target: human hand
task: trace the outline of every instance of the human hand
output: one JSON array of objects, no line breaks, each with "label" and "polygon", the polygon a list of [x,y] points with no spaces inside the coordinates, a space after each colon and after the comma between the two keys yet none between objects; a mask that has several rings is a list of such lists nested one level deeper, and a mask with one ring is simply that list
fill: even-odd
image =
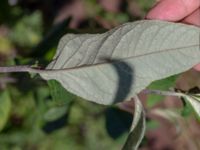
[{"label": "human hand", "polygon": [[[200,27],[200,0],[159,0],[159,1],[149,12],[146,17],[148,19],[154,19],[170,21],[175,22],[181,22],[190,24],[195,25]],[[194,69],[200,71],[200,64],[199,64],[195,66],[194,65]]]}]

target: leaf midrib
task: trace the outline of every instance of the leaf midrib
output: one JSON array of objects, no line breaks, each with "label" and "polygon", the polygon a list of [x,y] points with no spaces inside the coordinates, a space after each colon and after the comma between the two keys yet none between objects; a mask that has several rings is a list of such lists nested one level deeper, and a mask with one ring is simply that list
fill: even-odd
[{"label": "leaf midrib", "polygon": [[144,54],[134,56],[126,57],[112,61],[112,59],[116,59],[115,58],[111,58],[111,60],[109,61],[95,64],[85,65],[68,68],[54,69],[48,69],[42,70],[45,72],[56,72],[69,71],[81,69],[85,68],[94,67],[101,65],[105,65],[114,63],[119,62],[121,62],[125,60],[136,58],[142,57],[146,56],[151,55],[162,53],[165,53],[171,51],[178,51],[182,49],[195,47],[199,46],[199,53],[200,51],[200,44],[194,44],[196,45],[184,46],[186,47],[181,47],[170,49],[166,49],[152,52]]}]

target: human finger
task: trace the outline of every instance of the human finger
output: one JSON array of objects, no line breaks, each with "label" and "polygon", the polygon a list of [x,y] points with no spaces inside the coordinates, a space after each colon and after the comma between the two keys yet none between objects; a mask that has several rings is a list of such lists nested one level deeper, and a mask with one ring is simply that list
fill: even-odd
[{"label": "human finger", "polygon": [[195,25],[200,27],[200,8],[197,9],[197,10],[193,12],[193,13],[182,20],[182,22]]},{"label": "human finger", "polygon": [[200,7],[200,0],[160,0],[149,12],[146,17],[148,19],[156,19],[170,21],[179,21],[181,20],[190,14],[195,10]]},{"label": "human finger", "polygon": [[196,65],[193,67],[193,68],[198,71],[200,71],[200,63]]}]

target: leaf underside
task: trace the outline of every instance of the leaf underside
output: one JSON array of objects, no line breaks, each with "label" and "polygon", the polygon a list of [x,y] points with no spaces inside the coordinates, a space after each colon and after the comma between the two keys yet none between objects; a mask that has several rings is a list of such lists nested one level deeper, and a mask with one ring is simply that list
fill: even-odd
[{"label": "leaf underside", "polygon": [[153,81],[167,77],[184,71],[190,68],[199,62],[200,55],[199,42],[200,29],[194,26],[177,23],[172,23],[161,21],[147,20],[130,23],[127,23],[102,34],[67,34],[61,39],[56,53],[53,60],[48,66],[46,71],[39,74],[46,80],[54,79],[60,82],[64,88],[74,94],[91,101],[102,104],[111,104],[130,99],[134,94],[139,92]]}]

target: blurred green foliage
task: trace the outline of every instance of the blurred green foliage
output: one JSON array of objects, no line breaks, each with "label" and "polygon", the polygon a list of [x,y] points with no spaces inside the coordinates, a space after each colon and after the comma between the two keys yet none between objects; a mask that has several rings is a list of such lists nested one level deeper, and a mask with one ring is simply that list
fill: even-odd
[{"label": "blurred green foliage", "polygon": [[0,129],[1,131],[4,127],[9,117],[9,115],[11,108],[11,102],[10,97],[8,91],[4,90],[6,91],[1,92],[0,95],[0,119],[1,117],[0,122]]},{"label": "blurred green foliage", "polygon": [[9,39],[9,38],[1,36],[0,37],[0,54],[9,55],[11,54],[13,47],[13,46],[10,40]]},{"label": "blurred green foliage", "polygon": [[155,4],[155,0],[136,0],[136,1],[142,10],[143,13],[146,13],[149,9],[150,8]]},{"label": "blurred green foliage", "polygon": [[38,44],[42,37],[42,17],[40,12],[38,11],[36,11],[30,15],[26,15],[19,19],[13,27],[12,30],[9,35],[12,42],[19,46],[23,48],[30,48]]}]

